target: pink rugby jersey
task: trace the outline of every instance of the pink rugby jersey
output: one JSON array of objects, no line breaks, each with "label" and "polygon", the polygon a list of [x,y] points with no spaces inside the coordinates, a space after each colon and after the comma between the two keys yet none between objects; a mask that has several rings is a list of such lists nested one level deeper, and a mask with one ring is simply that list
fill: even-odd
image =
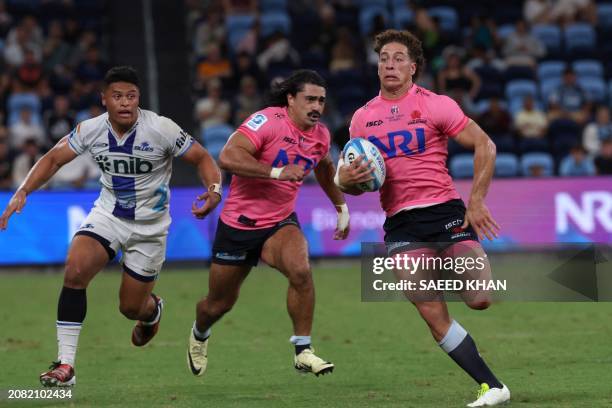
[{"label": "pink rugby jersey", "polygon": [[376,145],[384,157],[386,168],[386,179],[380,191],[381,204],[388,217],[402,210],[439,204],[460,197],[456,191],[446,167],[448,137],[454,137],[464,129],[470,120],[452,99],[443,95],[438,95],[414,84],[407,94],[396,100],[388,100],[379,95],[355,112],[350,125],[350,138],[365,138]]},{"label": "pink rugby jersey", "polygon": [[[273,167],[281,167],[291,164],[303,166],[306,175],[316,167],[320,160],[328,154],[330,146],[330,135],[328,129],[320,123],[307,132],[298,129],[288,115],[286,107],[268,107],[250,116],[237,130],[250,139],[256,149],[255,156],[259,162],[271,165]],[[250,178],[233,175],[229,195],[225,202],[220,218],[227,225],[241,229],[258,229],[271,227],[291,214],[294,210],[297,195],[301,182],[282,181],[273,179]]]}]

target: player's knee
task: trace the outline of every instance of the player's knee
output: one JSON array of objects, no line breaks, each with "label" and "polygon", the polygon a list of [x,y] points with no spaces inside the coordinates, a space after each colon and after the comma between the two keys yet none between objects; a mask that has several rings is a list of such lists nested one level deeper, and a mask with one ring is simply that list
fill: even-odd
[{"label": "player's knee", "polygon": [[483,300],[478,300],[467,302],[468,307],[475,310],[484,310],[490,307],[491,303],[491,299],[481,299]]},{"label": "player's knee", "polygon": [[140,305],[131,304],[127,303],[120,303],[119,307],[120,313],[124,315],[127,319],[132,320],[138,320],[140,316],[141,312],[141,308]]},{"label": "player's knee", "polygon": [[289,279],[290,285],[296,288],[308,288],[312,286],[312,276],[310,268],[306,265],[298,265],[293,267],[289,275]]},{"label": "player's knee", "polygon": [[65,265],[64,282],[64,286],[75,289],[82,289],[87,287],[88,282],[84,268],[76,262],[69,262]]},{"label": "player's knee", "polygon": [[208,313],[213,316],[218,316],[218,317],[222,316],[230,311],[233,307],[235,303],[235,298],[228,298],[215,301],[210,301],[208,304]]}]

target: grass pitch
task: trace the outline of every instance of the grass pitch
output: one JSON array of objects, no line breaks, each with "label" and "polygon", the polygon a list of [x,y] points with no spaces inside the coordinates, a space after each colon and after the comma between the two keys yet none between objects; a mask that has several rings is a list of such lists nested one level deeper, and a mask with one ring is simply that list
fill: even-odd
[{"label": "grass pitch", "polygon": [[[118,310],[119,273],[102,272],[88,288],[88,314],[81,334],[76,366],[77,382],[71,401],[15,401],[6,399],[6,389],[39,389],[38,376],[56,355],[55,321],[57,300],[62,280],[60,274],[0,274],[1,323],[0,350],[3,365],[0,374],[0,406],[167,407],[460,407],[473,400],[477,386],[438,347],[411,305],[404,303],[361,303],[359,266],[327,268],[314,265],[317,298],[313,342],[318,354],[336,364],[334,374],[318,377],[295,374],[292,366],[291,325],[285,309],[286,279],[269,268],[255,268],[245,283],[237,306],[214,327],[209,349],[209,369],[203,378],[193,377],[186,366],[187,337],[194,317],[195,302],[207,292],[207,270],[163,270],[156,291],[167,303],[159,334],[148,347],[139,349],[130,345],[132,323],[121,316]],[[451,313],[474,337],[482,355],[502,381],[509,385],[513,395],[512,406],[547,407],[612,407],[612,332],[610,303],[507,303],[497,304],[485,312],[473,311],[461,304],[451,304]]]}]

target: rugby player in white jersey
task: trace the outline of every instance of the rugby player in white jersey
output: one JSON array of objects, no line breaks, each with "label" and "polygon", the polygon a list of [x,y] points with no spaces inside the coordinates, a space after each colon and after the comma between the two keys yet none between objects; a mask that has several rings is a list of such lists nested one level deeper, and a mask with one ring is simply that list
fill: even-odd
[{"label": "rugby player in white jersey", "polygon": [[169,187],[173,157],[179,157],[197,167],[198,174],[208,191],[196,198],[204,205],[193,205],[192,212],[196,218],[203,218],[218,205],[221,199],[221,174],[215,162],[205,149],[170,119],[139,108],[139,85],[137,72],[131,67],[121,66],[110,69],[106,74],[101,99],[108,112],[82,122],[37,162],[9,202],[0,219],[0,229],[5,230],[11,214],[21,212],[25,205],[27,195],[44,185],[61,167],[81,154],[90,153],[100,167],[102,188],[99,198],[72,240],[65,265],[64,280],[58,303],[57,320],[58,360],[53,363],[49,370],[39,376],[43,386],[73,386],[76,382],[74,367],[79,334],[86,314],[86,288],[95,275],[121,250],[123,271],[120,289],[120,312],[129,319],[137,321],[132,333],[132,343],[136,346],[145,346],[157,332],[163,307],[163,299],[151,293],[165,258],[166,238],[171,220],[169,214]]}]

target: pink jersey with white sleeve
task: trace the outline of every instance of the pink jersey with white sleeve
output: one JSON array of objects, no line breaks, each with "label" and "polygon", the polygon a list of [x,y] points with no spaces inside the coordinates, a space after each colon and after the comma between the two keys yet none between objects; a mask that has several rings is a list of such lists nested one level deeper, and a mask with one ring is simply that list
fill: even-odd
[{"label": "pink jersey with white sleeve", "polygon": [[[291,164],[303,166],[306,175],[314,169],[322,158],[328,154],[330,146],[330,133],[324,125],[319,123],[307,132],[298,129],[288,115],[286,107],[269,107],[250,116],[237,130],[248,138],[256,148],[255,156],[259,162],[271,165],[273,167],[281,167]],[[297,195],[301,182],[282,181],[273,179],[251,178],[234,175],[231,182],[229,195],[226,200],[220,218],[226,224],[232,227],[242,229],[258,229],[271,227],[291,214],[294,210]]]},{"label": "pink jersey with white sleeve", "polygon": [[446,167],[448,137],[454,137],[464,129],[470,120],[452,99],[443,95],[438,95],[415,84],[403,98],[395,100],[388,100],[379,95],[355,112],[350,125],[351,138],[365,138],[376,145],[384,157],[386,168],[386,179],[380,190],[381,205],[387,216],[391,216],[402,210],[439,204],[460,197],[456,191]]}]

